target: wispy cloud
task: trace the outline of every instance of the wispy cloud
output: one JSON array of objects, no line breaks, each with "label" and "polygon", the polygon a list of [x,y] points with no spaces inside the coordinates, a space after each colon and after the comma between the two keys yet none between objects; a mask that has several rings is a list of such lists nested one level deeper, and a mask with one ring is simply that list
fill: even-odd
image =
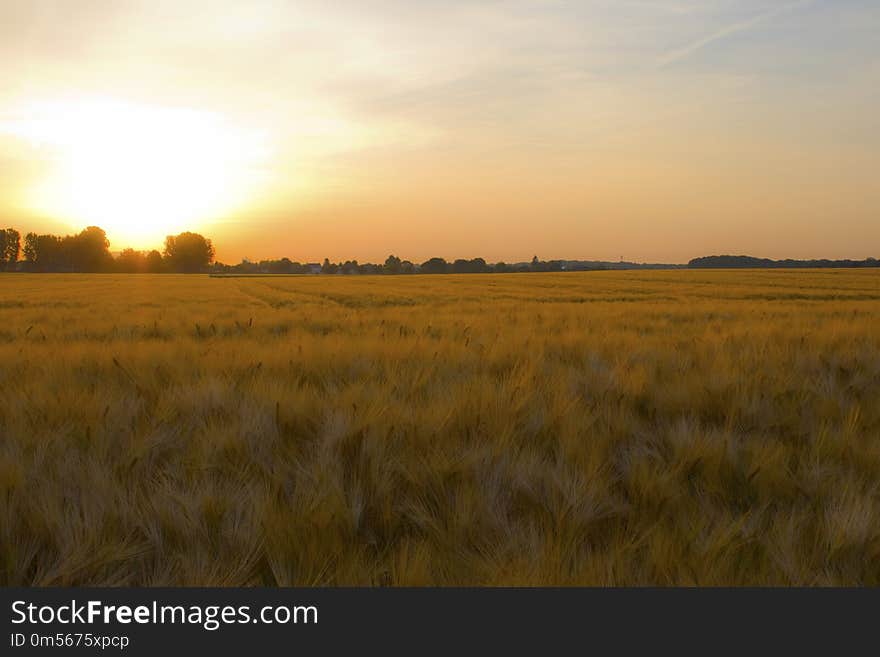
[{"label": "wispy cloud", "polygon": [[735,34],[745,32],[763,23],[770,21],[779,16],[805,7],[815,0],[799,0],[795,2],[790,2],[760,14],[748,20],[742,21],[728,25],[696,41],[676,50],[667,53],[658,60],[656,67],[663,68],[687,58],[712,43],[723,39]]}]

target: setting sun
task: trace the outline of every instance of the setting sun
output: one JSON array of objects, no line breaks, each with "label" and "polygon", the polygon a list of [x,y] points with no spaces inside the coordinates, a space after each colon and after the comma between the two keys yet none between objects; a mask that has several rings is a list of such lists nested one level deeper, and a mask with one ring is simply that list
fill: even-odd
[{"label": "setting sun", "polygon": [[106,228],[110,238],[134,247],[158,246],[165,235],[188,226],[200,226],[241,206],[255,190],[259,180],[259,167],[268,154],[263,136],[241,130],[213,114],[184,109],[138,105],[112,100],[92,100],[41,104],[29,111],[29,119],[16,123],[16,132],[37,148],[49,150],[51,163],[47,176],[32,188],[26,201],[33,211],[65,219],[78,228],[92,223]]}]

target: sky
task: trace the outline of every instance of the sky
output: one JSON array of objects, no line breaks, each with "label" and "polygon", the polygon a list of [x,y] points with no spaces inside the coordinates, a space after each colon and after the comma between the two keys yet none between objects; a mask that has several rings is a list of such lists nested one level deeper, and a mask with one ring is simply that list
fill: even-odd
[{"label": "sky", "polygon": [[513,261],[556,258],[679,262],[709,254],[732,253],[779,258],[880,258],[880,4],[874,0],[508,0],[385,0],[287,1],[0,0],[0,221],[26,231],[69,233],[95,223],[107,230],[112,249],[160,247],[166,234],[195,229],[214,240],[220,261],[273,258],[379,261],[391,253],[419,262],[433,256]]}]

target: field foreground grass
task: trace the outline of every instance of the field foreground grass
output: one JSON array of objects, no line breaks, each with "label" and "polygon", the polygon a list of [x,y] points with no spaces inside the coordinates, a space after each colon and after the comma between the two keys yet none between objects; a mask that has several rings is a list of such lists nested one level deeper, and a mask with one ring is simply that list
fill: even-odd
[{"label": "field foreground grass", "polygon": [[199,276],[1,275],[0,292],[0,585],[603,585],[880,584],[880,270],[818,271],[677,271],[465,276],[213,278]]}]

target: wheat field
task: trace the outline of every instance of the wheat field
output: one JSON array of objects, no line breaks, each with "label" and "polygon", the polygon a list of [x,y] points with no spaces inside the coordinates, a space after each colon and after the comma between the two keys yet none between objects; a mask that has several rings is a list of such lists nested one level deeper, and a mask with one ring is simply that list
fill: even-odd
[{"label": "wheat field", "polygon": [[880,585],[880,270],[818,271],[670,271],[458,276],[217,278],[163,275],[0,275],[0,585]]}]

